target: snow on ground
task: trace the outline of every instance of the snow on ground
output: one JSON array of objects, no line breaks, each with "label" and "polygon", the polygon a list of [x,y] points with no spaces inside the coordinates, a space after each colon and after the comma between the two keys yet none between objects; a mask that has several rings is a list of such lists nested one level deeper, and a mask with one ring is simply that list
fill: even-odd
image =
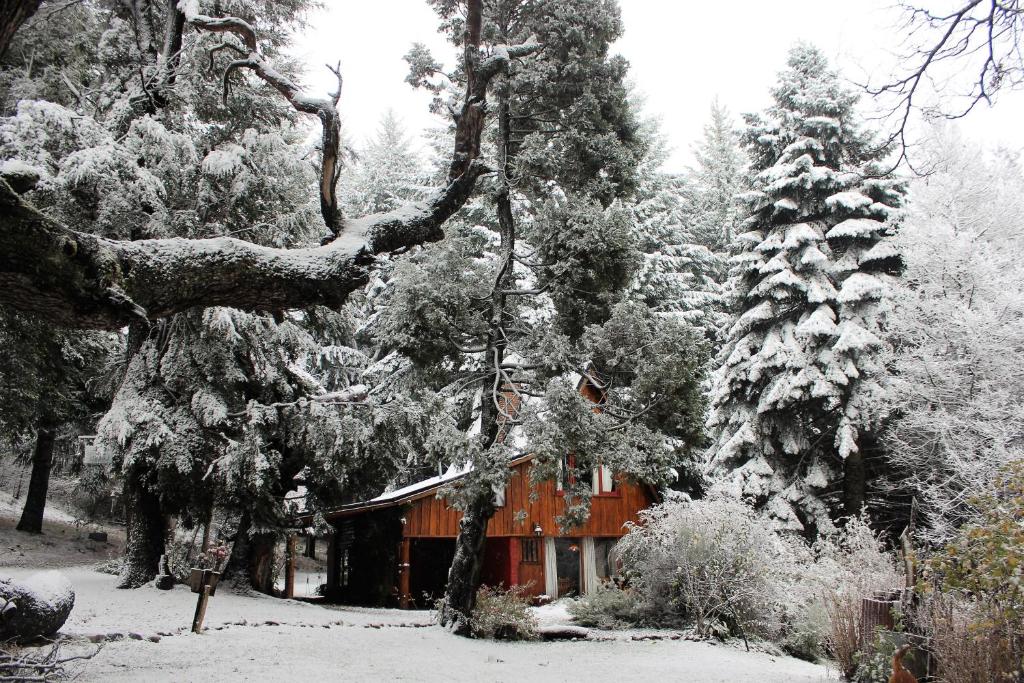
[{"label": "snow on ground", "polygon": [[[333,608],[221,590],[209,601],[206,632],[199,636],[188,631],[196,599],[183,585],[164,592],[149,586],[131,592],[114,589],[116,578],[83,566],[64,569],[78,592],[75,608],[62,633],[67,636],[66,653],[83,653],[94,647],[87,638],[113,637],[95,658],[77,667],[80,681],[173,681],[298,680],[329,675],[345,680],[425,681],[484,680],[490,681],[641,680],[659,676],[670,680],[740,682],[813,682],[834,680],[823,667],[788,658],[746,652],[729,646],[683,641],[635,641],[630,638],[596,641],[537,643],[505,643],[462,639],[430,624],[429,612],[352,608]],[[562,621],[564,606],[555,604],[541,620],[553,625]],[[29,568],[7,570],[18,578],[30,573]]]},{"label": "snow on ground", "polygon": [[[210,600],[203,635],[189,632],[197,598],[184,586],[161,592],[150,585],[136,590],[116,590],[116,577],[94,571],[95,553],[81,552],[83,541],[53,518],[42,537],[13,532],[12,510],[0,510],[0,574],[22,579],[38,570],[59,564],[76,589],[76,605],[62,633],[64,655],[90,653],[102,641],[101,651],[92,659],[71,664],[78,681],[196,681],[286,681],[330,679],[361,681],[635,681],[654,679],[716,683],[813,683],[838,680],[824,667],[789,658],[745,651],[739,646],[677,640],[636,640],[661,631],[591,632],[602,640],[512,643],[463,639],[431,624],[430,612],[343,607],[334,608],[258,595],[240,595],[222,587]],[[537,609],[540,625],[557,626],[570,622],[565,601]],[[9,547],[20,547],[19,555],[12,557]]]},{"label": "snow on ground", "polygon": [[15,530],[25,500],[15,498],[7,491],[0,489],[0,574],[7,567],[29,567],[35,570],[100,562],[119,556],[124,538],[123,528],[102,526],[109,535],[106,543],[89,540],[87,535],[92,529],[101,530],[98,525],[87,524],[49,503],[44,512],[43,534],[26,534]]}]

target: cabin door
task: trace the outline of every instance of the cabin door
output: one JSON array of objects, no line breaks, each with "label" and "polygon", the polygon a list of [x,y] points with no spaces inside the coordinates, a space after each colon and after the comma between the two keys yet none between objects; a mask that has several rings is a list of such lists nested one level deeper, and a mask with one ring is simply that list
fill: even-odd
[{"label": "cabin door", "polygon": [[569,538],[555,538],[555,545],[558,597],[577,596],[581,594],[581,579],[580,544],[579,539]]}]

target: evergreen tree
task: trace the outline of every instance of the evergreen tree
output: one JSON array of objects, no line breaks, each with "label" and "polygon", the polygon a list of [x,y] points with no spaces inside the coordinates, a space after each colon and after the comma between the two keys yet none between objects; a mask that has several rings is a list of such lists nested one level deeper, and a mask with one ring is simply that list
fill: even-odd
[{"label": "evergreen tree", "polygon": [[425,163],[406,132],[402,123],[394,111],[388,110],[382,117],[377,133],[359,153],[355,162],[348,167],[342,179],[344,204],[351,215],[363,215],[393,210],[410,201],[421,198],[425,191],[427,176],[424,172]]},{"label": "evergreen tree", "polygon": [[[388,435],[389,414],[355,418],[352,401],[366,392],[358,385],[358,370],[368,362],[353,347],[352,331],[344,317],[320,308],[296,312],[247,313],[220,307],[177,314],[150,326],[132,325],[125,379],[99,427],[100,447],[111,451],[124,487],[129,526],[123,586],[138,586],[152,577],[163,549],[167,516],[176,515],[187,525],[208,522],[213,504],[228,512],[238,527],[231,568],[268,591],[272,565],[268,553],[287,515],[283,494],[305,485],[310,506],[338,504],[346,491],[355,498],[390,475],[395,443]],[[277,92],[249,76],[250,86],[221,90],[221,74],[232,59],[219,49],[223,36],[193,31],[185,35],[170,79],[167,61],[145,37],[164,23],[166,7],[151,6],[135,15],[127,4],[68,9],[88,13],[103,70],[88,71],[93,98],[55,102],[21,99],[15,114],[0,124],[3,157],[34,179],[27,192],[32,201],[77,230],[119,239],[231,236],[274,248],[308,246],[318,243],[333,209],[322,199],[319,208],[310,189],[318,186],[318,171],[308,160],[307,131],[296,126],[296,112]],[[309,4],[303,1],[272,3],[241,0],[221,4],[251,24],[266,27],[262,50],[274,59]],[[38,41],[35,24],[19,31],[18,40]],[[294,74],[294,65],[281,58],[278,73]],[[37,64],[47,78],[57,78],[46,63]],[[371,458],[375,443],[391,450]],[[61,92],[46,86],[39,93]]]},{"label": "evergreen tree", "polygon": [[727,322],[723,287],[720,281],[723,259],[704,244],[698,243],[693,232],[693,190],[691,182],[684,176],[667,173],[661,170],[668,148],[656,121],[647,121],[643,132],[648,139],[647,152],[638,169],[638,180],[633,207],[635,231],[643,259],[632,286],[635,295],[654,312],[676,315],[704,332],[706,339],[720,345]]},{"label": "evergreen tree", "polygon": [[[546,48],[510,71],[508,77],[495,82],[496,123],[489,147],[499,174],[485,185],[486,192],[442,244],[428,247],[398,268],[382,331],[413,361],[422,379],[446,408],[434,426],[434,456],[471,469],[451,496],[464,512],[441,620],[465,633],[479,582],[486,526],[494,511],[494,489],[507,483],[509,457],[525,451],[537,454],[534,476],[544,479],[568,468],[564,525],[577,525],[588,513],[591,493],[583,475],[603,461],[636,480],[664,483],[693,440],[694,395],[682,390],[668,398],[666,385],[651,385],[644,394],[629,389],[654,378],[644,361],[655,359],[667,366],[688,352],[699,364],[677,363],[684,388],[696,386],[702,347],[691,331],[654,316],[647,308],[621,304],[639,262],[631,212],[622,202],[637,186],[636,164],[645,151],[623,82],[627,65],[607,49],[622,30],[618,9],[611,0],[543,1],[507,0],[489,5],[480,20],[482,33],[495,53],[534,38]],[[612,375],[621,382],[608,391],[607,413],[599,418],[568,377],[573,370]],[[438,67],[421,47],[410,53],[411,81],[420,84]],[[438,1],[435,5],[452,36],[471,31],[457,11],[457,3]],[[575,463],[563,463],[567,445],[561,436],[585,427],[596,429],[588,443],[578,442]],[[596,349],[596,338],[621,332],[617,345]],[[662,431],[652,420],[663,410],[669,416]],[[670,431],[678,430],[679,441],[667,444]]]},{"label": "evergreen tree", "polygon": [[120,339],[117,335],[101,332],[69,334],[12,312],[0,309],[0,345],[5,351],[0,360],[0,433],[3,441],[17,448],[32,445],[30,482],[17,530],[35,533],[41,532],[51,471],[60,452],[77,453],[76,436],[91,433],[97,417],[109,404],[111,398],[107,374],[120,351]]},{"label": "evergreen tree", "polygon": [[844,88],[819,51],[803,44],[790,51],[788,65],[772,92],[774,103],[763,115],[749,116],[744,141],[752,162],[753,188],[746,198],[750,214],[738,239],[743,249],[734,259],[733,283],[739,315],[732,326],[714,378],[710,424],[717,436],[710,452],[710,470],[720,486],[766,510],[780,527],[813,535],[839,513],[857,514],[864,503],[865,475],[864,452],[872,446],[887,411],[889,382],[882,358],[888,294],[903,262],[891,239],[903,193],[902,184],[883,172],[879,162],[883,153],[862,128],[855,111],[856,95]]},{"label": "evergreen tree", "polygon": [[[709,122],[704,127],[702,140],[694,149],[698,167],[691,172],[694,190],[691,230],[696,243],[705,246],[716,254],[726,254],[729,250],[741,219],[738,195],[744,191],[747,178],[745,171],[746,163],[740,144],[739,134],[734,127],[729,112],[716,98],[712,103]],[[718,281],[724,280],[724,268],[719,273]]]}]

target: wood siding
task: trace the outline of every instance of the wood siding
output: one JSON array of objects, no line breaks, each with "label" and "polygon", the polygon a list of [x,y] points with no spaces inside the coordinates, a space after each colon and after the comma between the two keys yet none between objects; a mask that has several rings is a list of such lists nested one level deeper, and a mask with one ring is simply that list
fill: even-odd
[{"label": "wood siding", "polygon": [[[555,518],[564,512],[565,506],[563,498],[557,491],[554,481],[538,484],[537,501],[530,502],[530,482],[529,469],[532,464],[528,461],[514,466],[503,507],[498,508],[487,529],[487,536],[533,536],[534,524],[540,524],[544,536],[595,537],[620,537],[626,532],[623,526],[626,521],[638,521],[638,512],[655,502],[646,488],[620,481],[619,490],[614,494],[594,496],[591,502],[591,514],[587,523],[564,534],[559,532]],[[405,515],[404,537],[457,537],[461,512],[451,508],[446,500],[436,498],[433,491],[409,502]],[[526,517],[521,523],[514,520],[517,511],[526,511]]]}]

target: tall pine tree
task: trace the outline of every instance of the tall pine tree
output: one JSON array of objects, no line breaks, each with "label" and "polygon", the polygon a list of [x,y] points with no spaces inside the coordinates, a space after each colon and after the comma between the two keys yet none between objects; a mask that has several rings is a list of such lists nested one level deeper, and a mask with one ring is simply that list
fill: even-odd
[{"label": "tall pine tree", "polygon": [[710,472],[720,486],[766,510],[781,528],[815,534],[840,513],[858,513],[864,502],[865,472],[864,451],[870,447],[885,416],[888,380],[882,357],[887,298],[893,277],[901,273],[902,259],[890,239],[903,195],[903,184],[884,172],[880,163],[884,152],[862,128],[855,110],[857,96],[844,87],[819,50],[800,44],[789,53],[788,65],[772,92],[774,103],[763,115],[748,116],[744,142],[752,160],[753,188],[745,197],[749,212],[732,276],[738,312],[714,378],[710,424],[717,437],[710,451]]}]

